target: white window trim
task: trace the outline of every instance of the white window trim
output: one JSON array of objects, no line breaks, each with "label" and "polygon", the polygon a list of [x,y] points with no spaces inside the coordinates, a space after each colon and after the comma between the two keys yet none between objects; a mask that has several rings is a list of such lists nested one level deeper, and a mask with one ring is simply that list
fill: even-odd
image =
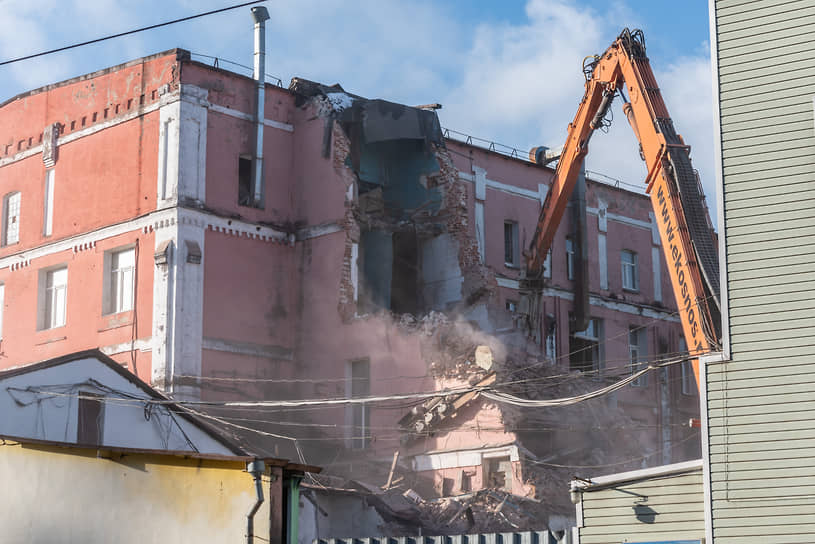
[{"label": "white window trim", "polygon": [[[37,330],[49,330],[65,326],[67,322],[67,298],[68,276],[68,269],[66,265],[60,265],[40,270],[38,280],[38,307],[37,318],[38,322]],[[63,270],[65,271],[65,279],[63,284],[50,287],[48,287],[48,276]],[[63,292],[62,313],[58,316],[55,312],[57,297],[59,292]]]},{"label": "white window trim", "polygon": [[[519,230],[519,225],[517,221],[511,220],[504,220],[504,266],[511,268],[518,268],[520,265],[520,253]],[[508,225],[511,229],[511,251],[512,257],[511,261],[507,261],[506,256],[507,249],[506,246],[506,231]]]},{"label": "white window trim", "polygon": [[566,254],[566,275],[568,280],[574,280],[575,276],[575,248],[574,239],[567,237],[565,242]]},{"label": "white window trim", "polygon": [[[5,246],[18,243],[20,239],[21,196],[20,191],[13,191],[6,194],[3,198],[2,221],[2,239],[0,245]],[[9,236],[10,230],[10,221],[12,217],[16,217],[15,221],[14,236],[12,240]],[[16,215],[11,216],[11,200],[16,197],[17,200],[16,205]]]},{"label": "white window trim", "polygon": [[597,343],[597,359],[594,363],[592,369],[595,373],[593,379],[597,380],[601,379],[605,369],[605,342],[603,341],[604,331],[604,320],[600,318],[589,317],[589,325],[585,331],[578,331],[573,333],[572,336]]},{"label": "white window trim", "polygon": [[[639,272],[638,267],[639,263],[638,254],[631,250],[623,249],[620,254],[621,266],[621,285],[624,290],[635,292],[639,292]],[[626,269],[629,268],[631,272],[631,285],[626,285],[627,281]],[[626,262],[623,257],[629,254],[632,258],[632,262]]]},{"label": "white window trim", "polygon": [[[119,247],[105,252],[103,266],[103,315],[110,315],[130,311],[134,309],[135,301],[135,293],[136,287],[135,283],[136,267],[139,264],[136,262],[135,243],[130,245]],[[114,297],[113,281],[114,275],[113,265],[115,256],[126,252],[133,252],[133,263],[130,283],[130,307],[124,307],[121,286],[115,291],[119,296]],[[118,282],[124,281],[119,273],[116,277]]]}]

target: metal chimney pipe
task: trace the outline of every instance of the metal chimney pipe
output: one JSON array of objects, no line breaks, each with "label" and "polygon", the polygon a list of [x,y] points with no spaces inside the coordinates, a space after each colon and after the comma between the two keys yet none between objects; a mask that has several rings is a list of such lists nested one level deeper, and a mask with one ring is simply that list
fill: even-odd
[{"label": "metal chimney pipe", "polygon": [[262,6],[251,7],[252,17],[254,21],[254,64],[253,77],[256,82],[256,109],[255,113],[256,131],[254,160],[252,176],[253,184],[253,202],[256,207],[263,207],[263,144],[265,92],[265,23],[270,17],[266,8]]}]

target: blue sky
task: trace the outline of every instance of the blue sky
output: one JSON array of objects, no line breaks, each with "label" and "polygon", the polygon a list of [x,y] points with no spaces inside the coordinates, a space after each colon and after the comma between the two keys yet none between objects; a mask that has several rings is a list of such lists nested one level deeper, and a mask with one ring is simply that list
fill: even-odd
[{"label": "blue sky", "polygon": [[[266,3],[271,15],[267,37],[267,72],[288,81],[294,75],[342,86],[351,93],[411,104],[439,102],[445,107],[439,112],[442,126],[523,149],[536,145],[560,146],[583,92],[581,58],[605,50],[624,26],[643,28],[651,61],[676,126],[694,150],[692,156],[713,206],[713,127],[707,0],[690,0],[669,3],[656,0],[507,0],[503,2],[404,0],[278,0]],[[251,65],[252,39],[248,7],[235,11],[16,64],[0,67],[0,101],[43,85],[175,47]],[[112,0],[0,0],[0,61],[223,6],[231,0],[143,0],[137,3]],[[636,143],[619,109],[611,132],[593,138],[587,168],[635,185],[643,179],[646,172],[636,152]]]}]

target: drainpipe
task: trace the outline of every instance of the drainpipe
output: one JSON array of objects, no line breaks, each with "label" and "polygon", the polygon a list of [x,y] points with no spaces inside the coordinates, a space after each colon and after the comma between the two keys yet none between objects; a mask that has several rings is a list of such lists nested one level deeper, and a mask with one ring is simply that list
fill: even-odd
[{"label": "drainpipe", "polygon": [[252,475],[254,482],[256,494],[256,501],[251,508],[247,515],[247,531],[246,536],[247,540],[247,544],[252,544],[254,539],[254,516],[264,501],[261,476],[265,473],[265,465],[263,461],[259,460],[255,460],[247,464],[247,471]]},{"label": "drainpipe", "polygon": [[261,6],[251,7],[252,17],[254,21],[254,66],[253,77],[256,82],[256,106],[255,117],[256,127],[255,150],[255,158],[253,166],[253,199],[255,207],[263,207],[262,199],[263,195],[263,144],[265,93],[265,23],[270,17],[266,8]]}]

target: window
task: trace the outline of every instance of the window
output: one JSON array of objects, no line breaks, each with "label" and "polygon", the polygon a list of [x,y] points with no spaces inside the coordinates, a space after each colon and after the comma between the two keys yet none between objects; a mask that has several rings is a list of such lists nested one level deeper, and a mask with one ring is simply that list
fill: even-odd
[{"label": "window", "polygon": [[6,195],[3,200],[2,246],[19,243],[19,230],[20,214],[21,192],[14,192]]},{"label": "window", "polygon": [[[353,449],[365,449],[370,442],[370,413],[368,404],[354,404],[349,406],[351,425],[350,444]],[[368,359],[362,359],[349,362],[348,374],[349,382],[346,389],[348,397],[354,398],[370,396],[370,363]]]},{"label": "window", "polygon": [[573,332],[570,337],[569,354],[571,370],[578,370],[582,372],[594,372],[595,377],[599,378],[603,366],[602,359],[601,342],[603,331],[603,324],[601,319],[590,319],[588,326],[585,331],[581,331]]},{"label": "window", "polygon": [[252,173],[252,162],[251,158],[245,157],[239,157],[238,166],[238,204],[242,206],[253,206]]},{"label": "window", "polygon": [[67,267],[40,271],[39,284],[39,329],[44,330],[64,326],[66,322],[67,296]]},{"label": "window", "polygon": [[101,445],[103,439],[104,417],[104,405],[100,395],[84,392],[80,392],[81,397],[79,398],[78,405],[77,434],[77,443],[88,445]]},{"label": "window", "polygon": [[[681,394],[691,396],[697,393],[697,387],[695,375],[693,370],[692,361],[688,360],[682,362],[680,366],[681,376]],[[679,338],[679,349],[680,355],[688,356],[687,346],[684,338]]]},{"label": "window", "polygon": [[550,314],[546,316],[545,327],[545,356],[553,365],[557,360],[557,323],[553,315]]},{"label": "window", "polygon": [[52,168],[46,171],[44,199],[43,235],[47,237],[52,235],[53,214],[54,198],[54,169]]},{"label": "window", "polygon": [[627,250],[623,250],[621,253],[622,279],[622,287],[627,290],[634,291],[639,291],[638,265],[637,253]]},{"label": "window", "polygon": [[566,238],[566,266],[567,276],[568,280],[574,280],[575,274],[575,250],[574,241],[570,238]]},{"label": "window", "polygon": [[472,491],[473,487],[473,481],[475,474],[472,470],[461,470],[461,482],[459,490],[463,493],[467,493]]},{"label": "window", "polygon": [[[644,368],[647,364],[647,334],[645,328],[638,326],[631,326],[629,329],[629,357],[630,369],[632,374]],[[647,376],[643,375],[630,383],[636,387],[644,387],[647,383]]]},{"label": "window", "polygon": [[517,310],[518,304],[518,302],[513,300],[507,299],[505,302],[505,306],[506,310],[514,314]]},{"label": "window", "polygon": [[497,458],[489,458],[485,459],[486,463],[486,487],[496,489],[502,489],[508,491],[512,491],[512,466],[510,457],[499,457]]},{"label": "window", "polygon": [[133,309],[134,301],[135,255],[135,247],[121,250],[112,251],[105,254],[105,264],[106,276],[104,284],[104,308],[103,313],[110,314],[128,311]]},{"label": "window", "polygon": [[518,223],[513,221],[505,221],[504,224],[505,266],[512,267],[519,267],[520,263],[519,238],[518,233]]}]

